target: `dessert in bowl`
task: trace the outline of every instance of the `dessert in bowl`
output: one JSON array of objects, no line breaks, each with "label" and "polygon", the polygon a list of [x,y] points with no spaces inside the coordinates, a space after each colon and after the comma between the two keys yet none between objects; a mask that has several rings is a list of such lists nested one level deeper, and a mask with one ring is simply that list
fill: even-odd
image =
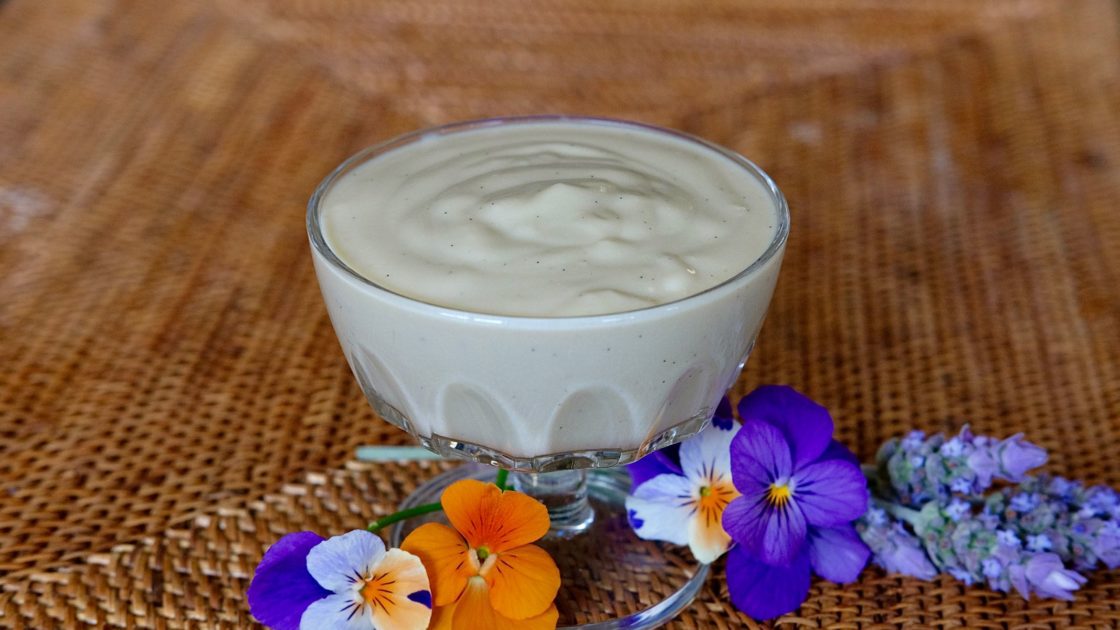
[{"label": "dessert in bowl", "polygon": [[[724,392],[735,382],[753,346],[775,286],[789,228],[788,209],[778,188],[758,167],[737,154],[685,134],[623,121],[553,116],[472,121],[415,132],[358,153],[329,175],[313,194],[306,217],[316,272],[337,338],[362,389],[379,413],[439,454],[491,465],[455,467],[423,483],[400,507],[429,515],[397,523],[388,536],[395,546],[423,519],[442,518],[430,510],[450,484],[461,479],[494,480],[496,466],[515,471],[509,483],[547,506],[551,528],[542,545],[554,557],[566,584],[557,603],[561,619],[581,628],[654,628],[675,616],[702,588],[709,567],[658,543],[639,539],[626,523],[625,502],[631,480],[620,466],[704,429]],[[647,608],[621,612],[585,610],[584,602],[613,599],[612,577],[621,570],[658,588]]]},{"label": "dessert in bowl", "polygon": [[324,180],[309,203],[308,224],[315,268],[330,317],[353,373],[379,413],[436,452],[526,471],[615,466],[702,430],[723,393],[735,382],[759,331],[775,285],[788,232],[788,211],[778,188],[758,167],[739,155],[688,135],[633,123],[590,118],[530,117],[460,123],[406,135],[355,155]]}]

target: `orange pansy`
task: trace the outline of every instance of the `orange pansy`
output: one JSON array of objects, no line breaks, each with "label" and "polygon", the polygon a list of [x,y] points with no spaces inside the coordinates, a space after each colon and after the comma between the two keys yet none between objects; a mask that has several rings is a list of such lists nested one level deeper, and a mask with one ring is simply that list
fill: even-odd
[{"label": "orange pansy", "polygon": [[557,627],[558,613],[556,606],[552,604],[541,614],[525,619],[516,620],[505,617],[497,613],[487,597],[492,591],[488,591],[483,579],[476,577],[469,581],[461,599],[450,606],[434,608],[430,630],[449,630],[467,628],[476,628],[490,630],[553,630]]},{"label": "orange pansy", "polygon": [[428,572],[435,609],[431,627],[460,630],[472,628],[555,628],[558,615],[553,603],[560,584],[559,572],[552,558],[542,549],[532,544],[549,530],[548,510],[538,501],[518,492],[501,490],[493,484],[472,480],[461,480],[449,486],[442,495],[441,502],[452,527],[436,523],[428,523],[416,529],[403,541],[401,548],[419,557]]}]

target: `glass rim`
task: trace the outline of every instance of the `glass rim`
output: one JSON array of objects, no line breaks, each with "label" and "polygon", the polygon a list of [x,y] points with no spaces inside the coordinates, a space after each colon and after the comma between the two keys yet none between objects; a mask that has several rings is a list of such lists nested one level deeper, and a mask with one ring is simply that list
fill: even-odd
[{"label": "glass rim", "polygon": [[[553,115],[496,117],[461,121],[417,129],[365,148],[350,156],[334,169],[318,184],[308,202],[306,216],[306,227],[312,247],[326,262],[366,287],[378,292],[387,294],[425,308],[433,308],[446,314],[462,318],[483,318],[494,321],[540,322],[551,321],[600,321],[637,316],[655,311],[673,310],[753,276],[783,250],[788,239],[790,224],[789,208],[784,195],[770,176],[755,163],[735,151],[685,132],[649,124],[605,117]],[[775,207],[777,224],[774,235],[766,249],[746,267],[731,277],[706,289],[672,301],[624,311],[587,315],[562,315],[550,316],[489,313],[447,306],[403,294],[381,285],[354,270],[337,256],[324,237],[320,220],[322,203],[332,187],[339,179],[359,165],[399,148],[435,135],[440,136],[481,129],[510,125],[565,122],[628,128],[669,136],[698,145],[730,160],[762,184]]]}]

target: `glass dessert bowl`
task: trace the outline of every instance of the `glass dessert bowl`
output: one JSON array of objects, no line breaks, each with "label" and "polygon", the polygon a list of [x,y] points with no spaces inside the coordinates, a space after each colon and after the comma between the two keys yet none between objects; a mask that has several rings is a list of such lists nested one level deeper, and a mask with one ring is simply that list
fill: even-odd
[{"label": "glass dessert bowl", "polygon": [[[458,478],[493,478],[497,467],[513,471],[512,486],[544,501],[552,516],[551,544],[566,586],[579,578],[579,588],[611,591],[610,576],[622,570],[676,582],[656,590],[655,601],[634,601],[626,614],[588,611],[585,602],[604,599],[591,592],[558,598],[562,622],[592,627],[652,627],[675,615],[698,591],[707,569],[654,543],[637,539],[626,524],[623,503],[630,481],[620,466],[697,433],[708,424],[720,398],[737,379],[759,332],[777,279],[790,223],[785,200],[771,179],[754,164],[735,153],[685,134],[632,123],[591,118],[529,117],[466,122],[411,133],[359,152],[321,182],[308,204],[307,225],[318,280],[342,349],[365,395],[379,415],[442,456],[482,464],[454,469],[424,486],[401,507],[436,501],[443,488]],[[535,304],[548,302],[553,277],[519,273],[515,281],[539,284],[539,299],[488,297],[489,302],[466,305],[386,281],[393,274],[448,288],[448,295],[486,293],[507,278],[496,263],[475,268],[481,250],[466,253],[464,291],[443,276],[460,271],[455,258],[432,263],[426,249],[397,252],[398,243],[419,240],[442,252],[446,233],[469,244],[471,234],[519,234],[513,247],[522,269],[542,264],[585,270],[586,280],[644,269],[659,273],[661,285],[638,284],[613,293],[571,290],[582,312],[532,313]],[[722,213],[749,207],[766,223],[767,233],[755,237],[755,250],[723,277],[695,291],[679,285],[703,271],[698,255],[661,253],[664,243],[704,239]],[[684,223],[670,212],[675,208],[692,211],[697,194],[686,189],[693,168],[718,174],[745,202]],[[592,210],[542,227],[509,213],[551,211],[576,205]],[[430,182],[392,199],[425,198],[401,210],[389,199],[364,200],[434,172]],[[364,253],[375,250],[404,259],[424,259],[408,269],[367,264]],[[656,221],[667,233],[646,252],[632,223]],[[391,211],[400,213],[383,225],[349,223],[359,215]],[[582,221],[601,226],[613,236],[566,232]],[[410,520],[392,531],[395,544],[417,523]],[[630,168],[626,148],[652,161]],[[507,161],[488,143],[501,140],[511,146]],[[449,212],[470,223],[443,225]],[[601,212],[596,206],[608,199],[617,206]]]}]

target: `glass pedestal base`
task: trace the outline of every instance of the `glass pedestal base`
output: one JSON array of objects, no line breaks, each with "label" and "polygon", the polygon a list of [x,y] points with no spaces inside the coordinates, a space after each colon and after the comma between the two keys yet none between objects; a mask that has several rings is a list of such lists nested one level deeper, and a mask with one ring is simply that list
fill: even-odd
[{"label": "glass pedestal base", "polygon": [[[688,548],[638,539],[627,522],[624,502],[631,482],[625,469],[592,469],[586,473],[586,496],[593,514],[578,517],[579,527],[559,525],[554,515],[554,531],[537,543],[550,553],[559,566],[562,581],[556,602],[560,615],[559,628],[606,630],[624,628],[634,630],[662,626],[692,602],[706,581],[708,566],[694,561]],[[495,468],[468,464],[439,475],[422,486],[402,503],[401,509],[438,501],[444,488],[455,481],[466,478],[493,481],[497,473]],[[397,547],[407,534],[422,523],[434,521],[446,522],[441,512],[399,523],[390,530],[390,544]],[[528,475],[521,482],[530,483]],[[564,473],[541,473],[545,476]]]}]

